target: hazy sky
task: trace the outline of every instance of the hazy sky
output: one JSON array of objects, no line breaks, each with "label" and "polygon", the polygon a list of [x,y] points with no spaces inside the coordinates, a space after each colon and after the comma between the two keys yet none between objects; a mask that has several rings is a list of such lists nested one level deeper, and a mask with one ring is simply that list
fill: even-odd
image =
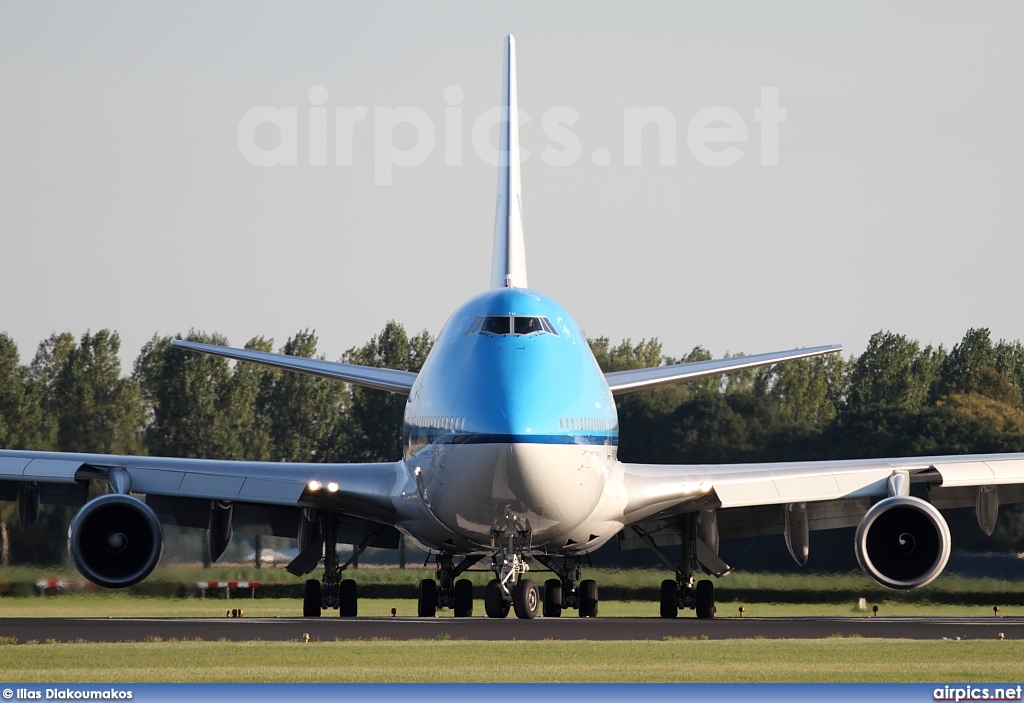
[{"label": "hazy sky", "polygon": [[[840,342],[859,353],[873,332],[887,328],[930,343],[955,344],[969,327],[988,326],[996,338],[1024,339],[1021,297],[1024,247],[1024,3],[1000,3],[443,3],[2,3],[0,9],[0,328],[15,338],[25,362],[50,332],[116,329],[130,361],[149,337],[197,329],[220,332],[238,347],[255,335],[273,337],[278,346],[298,329],[315,328],[328,359],[370,339],[390,319],[436,333],[458,304],[488,286],[496,172],[473,147],[473,126],[500,98],[503,35],[517,35],[520,109],[532,119],[522,130],[524,208],[530,285],[564,304],[590,336],[659,337],[671,356],[703,344],[717,356]],[[296,165],[254,166],[239,149],[239,123],[259,106],[296,109]],[[692,119],[711,107],[724,108],[745,126],[748,139],[707,148],[743,152],[736,164],[718,167],[703,164],[688,143]],[[629,109],[652,108],[675,122],[672,153],[653,123],[642,132],[641,165],[626,165]],[[776,88],[787,119],[778,126],[778,165],[763,165],[761,125],[754,120],[763,88]],[[326,119],[325,166],[310,163],[310,90],[318,85]],[[351,165],[337,164],[337,108],[361,107],[368,116],[353,126]],[[386,128],[388,109],[409,106],[435,128],[432,150],[411,123]],[[407,149],[421,164],[391,168],[391,185],[377,185],[382,166]],[[267,153],[278,143],[278,128],[263,123],[251,141]],[[579,114],[576,123],[545,129],[544,115]],[[578,159],[565,149],[567,132],[580,144]]]}]

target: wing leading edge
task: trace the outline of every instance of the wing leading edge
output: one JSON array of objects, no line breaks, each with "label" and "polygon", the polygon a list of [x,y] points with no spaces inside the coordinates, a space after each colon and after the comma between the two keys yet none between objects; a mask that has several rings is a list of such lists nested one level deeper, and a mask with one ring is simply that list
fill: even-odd
[{"label": "wing leading edge", "polygon": [[[671,465],[621,464],[624,483],[628,494],[627,521],[638,521],[659,513],[685,512],[702,508],[738,508],[863,498],[883,497],[891,493],[890,479],[896,474],[905,474],[911,483],[927,483],[937,498],[948,497],[955,491],[963,492],[963,505],[943,504],[942,508],[972,505],[973,492],[993,486],[1021,486],[1024,482],[1024,453],[1002,454],[769,463],[761,464]],[[1018,490],[1004,490],[1005,503],[1016,502]]]},{"label": "wing leading edge", "polygon": [[409,393],[418,374],[412,372],[351,364],[250,350],[233,348],[174,339],[170,345],[179,348],[284,369],[328,379],[337,380],[362,386],[403,394]]},{"label": "wing leading edge", "polygon": [[[159,496],[246,502],[281,506],[335,509],[351,516],[391,523],[396,512],[391,496],[393,488],[400,479],[400,463],[334,464],[263,462],[10,450],[0,449],[0,490],[24,483],[41,484],[62,484],[85,489],[85,479],[109,478],[114,469],[126,471],[130,480],[128,487],[131,492]],[[310,484],[323,488],[313,491]]]},{"label": "wing leading edge", "polygon": [[686,380],[690,380],[799,359],[843,351],[843,345],[829,345],[817,347],[706,361],[692,362],[656,367],[611,372],[604,374],[612,394],[618,395]]}]

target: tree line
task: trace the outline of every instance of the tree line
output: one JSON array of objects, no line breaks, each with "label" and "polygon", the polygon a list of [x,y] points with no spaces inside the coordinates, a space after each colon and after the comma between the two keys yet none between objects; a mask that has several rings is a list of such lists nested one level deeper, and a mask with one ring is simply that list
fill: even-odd
[{"label": "tree line", "polygon": [[[625,461],[657,463],[715,463],[1024,451],[1024,347],[1020,342],[992,341],[988,329],[970,329],[953,349],[926,346],[893,332],[876,332],[860,356],[827,355],[619,396],[620,458]],[[171,337],[154,336],[141,350],[129,374],[121,373],[119,336],[113,331],[55,334],[40,343],[33,358],[23,365],[13,339],[0,332],[0,448],[295,462],[392,461],[402,455],[403,396],[172,348]],[[413,335],[392,320],[366,344],[346,350],[341,361],[418,372],[434,340],[426,331]],[[68,511],[49,508],[29,536],[6,528],[17,509],[7,502],[0,513],[5,561],[59,561]],[[666,356],[658,339],[613,343],[603,337],[588,340],[604,372],[709,359],[711,353],[699,346],[680,359]],[[1005,508],[996,535],[987,542],[965,526],[967,546],[1007,549],[1023,549],[1024,520],[1017,509]],[[306,357],[317,356],[317,335],[306,329],[289,338],[277,352]],[[193,331],[178,338],[226,346],[224,336]],[[245,348],[274,352],[274,341],[254,336]]]}]

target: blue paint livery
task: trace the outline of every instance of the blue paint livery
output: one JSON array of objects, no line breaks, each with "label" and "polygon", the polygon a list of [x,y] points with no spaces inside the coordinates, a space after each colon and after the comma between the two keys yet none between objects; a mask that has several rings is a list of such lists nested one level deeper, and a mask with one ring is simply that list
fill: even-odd
[{"label": "blue paint livery", "polygon": [[[551,299],[529,289],[510,288],[487,291],[464,304],[447,321],[414,385],[407,404],[404,427],[407,459],[425,445],[491,443],[563,444],[604,445],[614,449],[618,441],[618,424],[615,406],[605,378],[577,325],[564,308]],[[498,335],[470,331],[477,317],[511,315],[547,317],[559,334]]]}]

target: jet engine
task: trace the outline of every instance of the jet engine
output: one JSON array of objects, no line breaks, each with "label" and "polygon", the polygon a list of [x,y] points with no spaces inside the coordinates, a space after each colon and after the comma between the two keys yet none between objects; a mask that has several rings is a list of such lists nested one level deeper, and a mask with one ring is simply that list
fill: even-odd
[{"label": "jet engine", "polygon": [[908,590],[924,586],[941,574],[950,556],[950,535],[948,527],[940,512],[928,502],[912,496],[893,496],[878,502],[867,512],[856,530],[855,549],[858,562],[864,572],[881,585],[895,590]]},{"label": "jet engine", "polygon": [[112,493],[90,500],[73,518],[69,530],[69,552],[75,566],[83,576],[102,587],[121,588],[136,584],[148,576],[157,564],[162,551],[163,539],[162,527],[153,510],[142,501],[127,494]]}]

